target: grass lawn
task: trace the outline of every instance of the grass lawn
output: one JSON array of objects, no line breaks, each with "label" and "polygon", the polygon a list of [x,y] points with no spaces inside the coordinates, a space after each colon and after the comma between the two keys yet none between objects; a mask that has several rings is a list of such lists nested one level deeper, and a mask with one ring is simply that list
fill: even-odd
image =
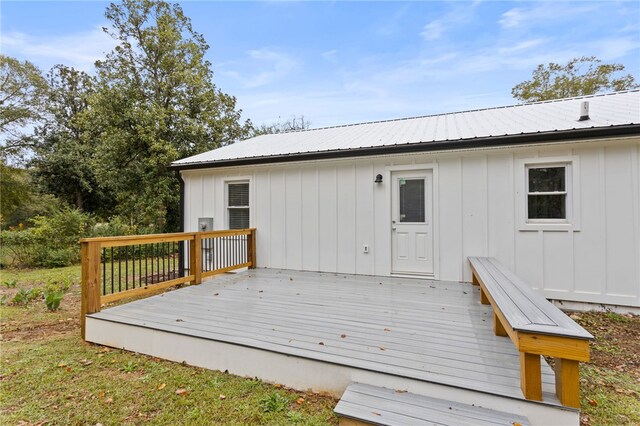
[{"label": "grass lawn", "polygon": [[0,424],[89,424],[93,425],[146,424],[286,424],[325,425],[338,424],[332,411],[337,401],[327,396],[296,391],[254,380],[166,361],[151,357],[103,347],[83,342],[79,336],[80,268],[76,267],[31,271],[1,271],[0,282],[17,280],[15,289],[1,283],[0,295],[5,294],[9,303],[19,289],[43,286],[50,280],[72,279],[75,283],[65,295],[59,311],[48,312],[42,300],[35,300],[26,306],[1,306]]},{"label": "grass lawn", "polygon": [[[66,268],[26,271],[0,271],[0,298],[5,297],[0,316],[1,348],[0,383],[0,424],[171,424],[294,424],[317,425],[338,424],[332,410],[337,400],[327,396],[297,391],[259,381],[165,361],[155,358],[85,343],[79,338],[80,268],[75,266]],[[603,425],[640,424],[640,318],[606,313],[576,313],[571,316],[597,337],[592,346],[592,363],[581,365],[582,425]],[[66,294],[58,311],[48,312],[41,297],[24,306],[11,306],[11,300],[19,290],[45,286],[47,282],[65,280],[74,282]],[[15,280],[15,287],[4,285]]]}]

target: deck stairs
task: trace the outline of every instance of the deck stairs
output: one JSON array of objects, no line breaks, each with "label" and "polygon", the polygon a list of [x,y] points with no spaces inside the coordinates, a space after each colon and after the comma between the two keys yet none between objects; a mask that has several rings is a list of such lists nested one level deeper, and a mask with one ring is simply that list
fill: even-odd
[{"label": "deck stairs", "polygon": [[524,426],[530,424],[529,420],[524,416],[446,400],[417,394],[359,383],[352,383],[345,391],[334,411],[340,417],[340,426],[374,425],[394,426],[445,425],[459,426],[468,425],[502,425],[509,426],[520,425]]}]

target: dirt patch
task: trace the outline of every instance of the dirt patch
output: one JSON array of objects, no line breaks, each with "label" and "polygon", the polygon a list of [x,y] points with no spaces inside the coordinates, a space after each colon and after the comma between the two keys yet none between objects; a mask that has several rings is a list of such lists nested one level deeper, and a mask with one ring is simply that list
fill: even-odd
[{"label": "dirt patch", "polygon": [[597,367],[604,367],[631,375],[640,381],[640,316],[605,313],[587,312],[589,313],[574,313],[570,316],[577,322],[594,335],[595,339],[591,344],[591,365]]},{"label": "dirt patch", "polygon": [[27,305],[19,305],[2,307],[2,319],[0,323],[0,341],[35,341],[72,333],[79,333],[80,323],[79,319],[81,302],[79,285],[74,285],[64,296],[59,310],[52,312],[48,311],[42,298],[34,299]]}]

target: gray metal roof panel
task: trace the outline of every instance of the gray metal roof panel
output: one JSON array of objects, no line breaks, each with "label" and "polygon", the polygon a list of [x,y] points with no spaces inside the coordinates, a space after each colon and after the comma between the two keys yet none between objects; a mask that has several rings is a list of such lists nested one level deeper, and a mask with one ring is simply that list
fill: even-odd
[{"label": "gray metal roof panel", "polygon": [[[640,123],[640,90],[629,91],[535,103],[418,117],[340,126],[259,136],[173,162],[175,166],[208,163],[219,161],[356,149],[360,148],[381,147],[424,142],[440,142],[491,137],[618,126]],[[580,102],[587,100],[590,105],[590,120],[578,121],[580,113]]]}]

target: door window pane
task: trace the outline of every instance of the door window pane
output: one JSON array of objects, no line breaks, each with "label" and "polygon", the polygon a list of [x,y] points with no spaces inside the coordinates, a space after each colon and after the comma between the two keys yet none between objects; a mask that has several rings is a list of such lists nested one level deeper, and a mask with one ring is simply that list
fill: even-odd
[{"label": "door window pane", "polygon": [[399,179],[399,222],[425,222],[425,179]]}]

